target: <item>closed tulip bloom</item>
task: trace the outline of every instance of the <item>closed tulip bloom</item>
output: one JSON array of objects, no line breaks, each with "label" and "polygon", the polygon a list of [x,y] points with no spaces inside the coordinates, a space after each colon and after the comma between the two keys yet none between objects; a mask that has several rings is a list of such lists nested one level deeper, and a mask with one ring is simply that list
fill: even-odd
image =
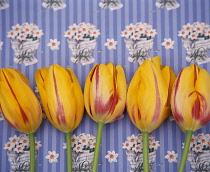
[{"label": "closed tulip bloom", "polygon": [[160,57],[155,57],[151,60],[147,60],[138,68],[133,77],[131,81],[128,89],[126,107],[131,120],[137,128],[143,131],[151,132],[160,126],[163,121],[169,116],[170,112],[170,96],[173,84],[175,80],[175,75],[172,69],[168,66],[161,66],[160,64],[161,60]]},{"label": "closed tulip bloom", "polygon": [[19,131],[29,135],[30,145],[30,172],[35,172],[35,138],[34,134],[40,125],[42,120],[42,110],[39,102],[32,89],[30,88],[28,80],[20,71],[13,69],[8,69],[4,68],[0,70],[0,109],[6,121],[15,129]]},{"label": "closed tulip bloom", "polygon": [[98,64],[93,67],[88,76],[86,80],[84,92],[85,107],[90,117],[97,122],[109,123],[121,118],[125,107],[126,95],[126,81],[124,72],[121,66],[116,66],[112,63],[108,63],[107,65],[103,64]]},{"label": "closed tulip bloom", "polygon": [[58,65],[52,65],[49,69],[45,68],[40,69],[36,71],[35,77],[37,85],[46,115],[49,120],[53,125],[55,127],[62,132],[67,133],[72,131],[78,126],[82,119],[84,110],[84,104],[82,91],[79,83],[73,71],[69,68],[65,70],[64,68]]},{"label": "closed tulip bloom", "polygon": [[125,107],[126,95],[126,80],[124,72],[121,66],[116,66],[112,63],[108,63],[107,65],[103,64],[98,64],[93,67],[88,76],[86,80],[84,92],[84,96],[85,106],[87,112],[92,119],[98,123],[98,128],[96,140],[96,146],[94,152],[94,158],[92,168],[92,172],[97,172],[99,152],[100,152],[100,144],[102,136],[103,127],[105,123],[109,123],[121,118]]},{"label": "closed tulip bloom", "polygon": [[35,75],[35,78],[40,95],[45,112],[47,117],[54,127],[66,134],[67,156],[67,171],[70,172],[72,171],[72,158],[71,137],[71,133],[80,123],[82,119],[84,110],[84,103],[82,91],[79,83],[74,73],[71,69],[67,68],[66,70],[62,67],[58,65],[51,65],[48,70],[47,68],[38,69]]},{"label": "closed tulip bloom", "polygon": [[172,107],[173,115],[180,127],[183,131],[190,130],[195,131],[207,124],[210,119],[210,78],[209,74],[206,70],[202,69],[195,65],[191,65],[191,66],[184,68],[179,74],[173,87],[171,103]]},{"label": "closed tulip bloom", "polygon": [[5,119],[14,129],[27,134],[32,133],[33,133],[37,130],[41,123],[42,119],[42,112],[40,104],[32,89],[30,88],[29,83],[26,77],[21,73],[17,70],[4,68],[0,70],[0,108]]},{"label": "closed tulip bloom", "polygon": [[208,123],[210,119],[210,78],[209,73],[205,70],[193,64],[190,66],[183,69],[179,74],[174,84],[171,97],[171,104],[173,115],[176,121],[180,127],[186,134],[186,138],[183,151],[182,156],[179,167],[178,172],[184,172],[186,162],[188,154],[190,143],[192,136],[193,132],[199,129]]}]

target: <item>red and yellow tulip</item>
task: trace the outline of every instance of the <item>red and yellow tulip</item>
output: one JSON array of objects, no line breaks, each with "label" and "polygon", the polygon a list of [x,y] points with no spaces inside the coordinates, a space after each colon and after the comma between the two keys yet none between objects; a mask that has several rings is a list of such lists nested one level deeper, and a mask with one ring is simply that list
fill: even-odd
[{"label": "red and yellow tulip", "polygon": [[205,70],[193,64],[190,66],[183,69],[179,74],[175,82],[172,93],[171,98],[171,104],[173,115],[176,121],[180,127],[186,134],[186,140],[181,162],[180,164],[179,171],[180,172],[184,171],[184,169],[189,148],[190,142],[193,132],[201,128],[209,122],[210,118],[210,78],[209,73]]},{"label": "red and yellow tulip", "polygon": [[94,156],[94,160],[93,164],[92,171],[96,172],[98,165],[98,158],[100,150],[100,145],[103,127],[105,123],[109,123],[121,118],[125,107],[126,95],[126,80],[124,72],[121,66],[116,66],[112,63],[108,63],[107,65],[103,64],[98,64],[93,67],[88,76],[86,80],[84,92],[84,96],[85,106],[87,112],[92,119],[98,123],[98,131],[97,135],[96,146]]},{"label": "red and yellow tulip", "polygon": [[63,132],[66,133],[67,147],[67,158],[68,172],[72,170],[71,151],[71,145],[70,141],[71,141],[70,137],[71,133],[80,123],[82,119],[84,110],[84,103],[82,91],[79,83],[73,71],[69,68],[65,70],[64,68],[58,65],[53,65],[48,68],[50,69],[44,68],[40,69],[36,71],[35,77],[37,85],[40,95],[45,112],[47,117],[54,127]]},{"label": "red and yellow tulip", "polygon": [[35,171],[35,148],[34,133],[39,127],[41,123],[42,119],[42,112],[40,104],[32,89],[31,90],[28,80],[19,70],[11,69],[4,68],[0,70],[0,109],[5,119],[14,129],[24,133],[29,134],[30,144],[30,170],[31,172]]},{"label": "red and yellow tulip", "polygon": [[148,160],[148,134],[160,126],[165,119],[169,116],[170,112],[170,96],[173,84],[175,80],[175,75],[172,69],[168,66],[160,66],[161,61],[160,57],[154,57],[150,60],[147,60],[143,62],[141,66],[138,68],[133,77],[128,88],[126,105],[127,111],[132,122],[138,129],[142,131],[143,135],[144,156],[146,156],[144,159],[144,171],[149,171]]}]

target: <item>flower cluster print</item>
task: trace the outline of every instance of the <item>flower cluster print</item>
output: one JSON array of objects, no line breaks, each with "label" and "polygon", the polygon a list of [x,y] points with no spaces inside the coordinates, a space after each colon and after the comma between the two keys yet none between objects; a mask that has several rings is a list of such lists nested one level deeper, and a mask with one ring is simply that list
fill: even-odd
[{"label": "flower cluster print", "polygon": [[[131,172],[138,171],[143,171],[143,151],[142,138],[142,134],[140,134],[137,136],[134,135],[127,137],[127,141],[124,142],[122,148],[125,149],[128,161],[129,161],[131,168]],[[149,160],[150,170],[154,162],[156,157],[156,153],[159,146],[160,146],[159,141],[155,141],[155,138],[151,135],[149,135]]]},{"label": "flower cluster print", "polygon": [[44,3],[43,1],[42,5],[44,8],[53,9],[54,11],[58,10],[63,9],[67,6],[66,5],[62,0],[44,0]]},{"label": "flower cluster print", "polygon": [[[11,171],[29,171],[30,155],[30,144],[28,136],[25,134],[21,134],[18,138],[17,134],[12,137],[10,137],[8,142],[4,144],[4,149],[6,149],[8,157],[11,167]],[[37,154],[39,149],[42,145],[41,146],[41,141],[35,141],[36,156]]]},{"label": "flower cluster print", "polygon": [[101,2],[99,4],[100,7],[106,9],[110,9],[111,11],[119,9],[123,7],[123,4],[118,0],[101,0]]},{"label": "flower cluster print", "polygon": [[201,134],[196,135],[198,136],[193,135],[190,143],[190,147],[188,156],[188,160],[190,163],[193,170],[192,170],[193,172],[202,171],[210,171],[210,134],[206,134],[201,133]]},{"label": "flower cluster print", "polygon": [[168,10],[170,10],[178,8],[180,6],[178,2],[175,0],[157,0],[156,5],[155,3],[156,7],[160,8],[164,8]]},{"label": "flower cluster print", "polygon": [[[77,135],[73,135],[71,139],[72,143],[72,147],[73,151],[72,150],[73,171],[90,171],[92,166],[93,159],[95,146],[96,144],[96,137],[90,134],[87,134],[83,133],[76,136]],[[66,143],[64,143],[64,147],[62,148],[66,149]]]},{"label": "flower cluster print", "polygon": [[146,59],[150,59],[150,56],[148,55],[152,49],[155,36],[157,34],[156,29],[153,29],[151,24],[145,23],[140,23],[142,22],[135,24],[131,24],[125,27],[125,28],[124,32],[123,30],[121,36],[124,37],[124,40],[129,53],[130,57],[128,57],[128,60],[133,63],[139,63],[139,64],[143,63]]},{"label": "flower cluster print", "polygon": [[192,24],[189,23],[183,26],[182,30],[179,31],[178,36],[180,36],[182,39],[183,46],[186,50],[187,54],[186,59],[189,63],[190,62],[201,64],[206,63],[210,61],[210,59],[207,54],[210,48],[210,26],[206,23],[202,23],[196,22]]},{"label": "flower cluster print", "polygon": [[93,24],[89,23],[80,23],[79,25],[75,24],[71,25],[67,31],[65,32],[64,37],[66,37],[68,42],[69,47],[73,56],[71,59],[72,62],[76,63],[80,63],[83,65],[89,64],[94,62],[95,60],[91,55],[94,50],[96,46],[97,39],[100,34],[100,32]]},{"label": "flower cluster print", "polygon": [[37,63],[37,59],[34,56],[34,54],[38,48],[40,41],[41,37],[43,34],[43,33],[36,24],[30,23],[32,24],[25,23],[21,25],[17,24],[14,26],[12,26],[12,30],[9,31],[7,36],[9,37],[12,45],[12,49],[14,50],[15,54],[14,62],[19,64],[30,65]]}]

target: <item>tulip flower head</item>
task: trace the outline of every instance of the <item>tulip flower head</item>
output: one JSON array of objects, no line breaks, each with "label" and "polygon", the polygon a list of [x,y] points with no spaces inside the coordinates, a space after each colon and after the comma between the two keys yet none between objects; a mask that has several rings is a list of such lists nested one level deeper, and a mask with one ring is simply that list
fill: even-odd
[{"label": "tulip flower head", "polygon": [[37,85],[43,105],[46,115],[49,120],[53,125],[55,127],[64,133],[68,133],[74,130],[80,123],[83,116],[84,108],[84,104],[82,91],[78,81],[73,71],[69,68],[65,70],[64,68],[58,65],[52,65],[49,69],[45,68],[40,69],[36,71],[35,77]]},{"label": "tulip flower head", "polygon": [[173,115],[180,127],[183,131],[190,130],[195,131],[201,128],[205,125],[207,124],[210,119],[210,78],[209,73],[204,69],[202,69],[194,64],[190,66],[183,69],[179,74],[175,82],[172,93],[171,103]]},{"label": "tulip flower head", "polygon": [[41,123],[42,119],[42,112],[40,104],[32,89],[30,88],[29,83],[26,77],[21,73],[17,70],[4,68],[0,70],[0,109],[6,121],[15,129],[26,134],[33,133],[37,130]]},{"label": "tulip flower head", "polygon": [[125,107],[126,95],[126,81],[124,72],[121,66],[116,66],[112,63],[108,63],[107,65],[102,64],[98,64],[93,67],[88,76],[86,80],[84,92],[85,107],[90,117],[97,122],[109,123],[121,118]]},{"label": "tulip flower head", "polygon": [[160,126],[163,121],[167,118],[170,113],[170,95],[172,88],[173,83],[175,79],[175,75],[172,69],[168,66],[161,66],[160,64],[161,60],[160,57],[155,57],[150,60],[145,60],[139,68],[138,68],[131,81],[128,89],[126,107],[130,118],[136,127],[142,131],[146,131],[150,133],[151,132]]}]

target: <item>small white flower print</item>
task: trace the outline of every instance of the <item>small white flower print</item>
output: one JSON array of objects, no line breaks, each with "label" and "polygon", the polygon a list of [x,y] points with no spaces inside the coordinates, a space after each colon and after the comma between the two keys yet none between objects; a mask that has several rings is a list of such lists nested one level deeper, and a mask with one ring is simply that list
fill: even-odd
[{"label": "small white flower print", "polygon": [[14,136],[9,138],[9,139],[12,143],[17,144],[20,139],[20,138],[15,135]]},{"label": "small white flower print", "polygon": [[57,163],[58,162],[57,158],[59,157],[59,154],[56,154],[56,151],[51,151],[53,152],[49,151],[48,150],[48,154],[45,158],[49,160],[50,163],[56,162]]},{"label": "small white flower print", "polygon": [[41,146],[41,141],[37,141],[36,143],[35,141],[35,149],[38,150],[39,150],[39,149],[42,145]]},{"label": "small white flower print", "polygon": [[5,149],[9,151],[13,151],[11,150],[15,147],[15,143],[9,142],[8,142],[3,145],[5,145],[4,148]]},{"label": "small white flower print", "polygon": [[133,148],[133,143],[132,143],[129,141],[125,141],[125,144],[124,142],[122,148],[124,149],[131,150],[132,146]]},{"label": "small white flower print", "polygon": [[18,153],[19,153],[23,152],[24,146],[22,145],[18,145],[18,147],[17,145],[15,149],[14,147],[14,151]]},{"label": "small white flower print", "polygon": [[159,142],[160,141],[153,141],[155,140],[151,141],[149,144],[149,148],[152,149],[153,147],[156,151],[160,145]]},{"label": "small white flower print", "polygon": [[63,143],[63,149],[67,149],[67,147],[66,143]]},{"label": "small white flower print", "polygon": [[107,46],[107,47],[109,50],[114,49],[116,49],[117,41],[114,41],[114,39],[107,39],[107,42],[103,45]]},{"label": "small white flower print", "polygon": [[105,156],[106,160],[107,158],[110,163],[113,162],[117,162],[118,153],[115,153],[115,151],[106,151],[109,153]]},{"label": "small white flower print", "polygon": [[160,45],[165,46],[165,49],[173,49],[174,47],[173,48],[174,43],[175,42],[171,40],[171,38],[168,39],[164,38],[164,42]]},{"label": "small white flower print", "polygon": [[173,151],[167,151],[167,155],[165,156],[166,160],[167,158],[169,163],[176,162],[177,162],[177,160],[178,154],[177,154]]},{"label": "small white flower print", "polygon": [[59,50],[59,48],[60,42],[56,40],[58,39],[50,39],[50,43],[47,44],[47,46],[49,46],[51,50]]},{"label": "small white flower print", "polygon": [[2,50],[2,48],[3,42],[0,42],[0,50]]}]

